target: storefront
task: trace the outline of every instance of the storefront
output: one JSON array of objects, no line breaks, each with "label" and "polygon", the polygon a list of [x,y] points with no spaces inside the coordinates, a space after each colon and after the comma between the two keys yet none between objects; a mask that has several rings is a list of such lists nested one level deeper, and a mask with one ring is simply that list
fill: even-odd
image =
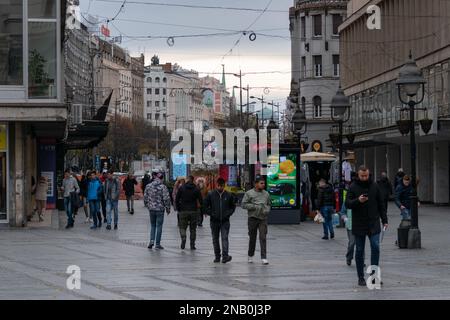
[{"label": "storefront", "polygon": [[7,124],[0,124],[0,223],[8,223],[8,198],[9,200],[8,191],[8,181],[9,183],[8,174],[8,128]]}]

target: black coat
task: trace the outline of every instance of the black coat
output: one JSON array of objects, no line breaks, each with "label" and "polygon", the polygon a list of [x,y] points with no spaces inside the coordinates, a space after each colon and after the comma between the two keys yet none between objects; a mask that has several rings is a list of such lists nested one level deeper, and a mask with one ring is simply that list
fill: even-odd
[{"label": "black coat", "polygon": [[[388,220],[384,203],[379,187],[371,181],[364,182],[359,180],[357,180],[350,186],[345,204],[347,209],[352,209],[352,234],[361,236],[366,235],[373,235],[381,233],[380,218],[383,224],[387,224]],[[368,201],[364,203],[359,202],[359,196],[363,194],[368,194]]]},{"label": "black coat", "polygon": [[388,201],[390,196],[393,192],[392,187],[392,185],[388,178],[380,178],[377,182],[377,184],[385,201]]},{"label": "black coat", "polygon": [[230,192],[224,191],[221,195],[217,190],[213,190],[208,193],[204,201],[204,213],[211,217],[211,221],[218,222],[226,222],[231,216],[234,212],[236,207],[234,197]]},{"label": "black coat", "polygon": [[327,184],[327,185],[318,188],[318,205],[319,209],[325,206],[330,206],[334,207],[335,205],[335,196],[333,187],[331,185]]},{"label": "black coat", "polygon": [[192,182],[188,182],[181,187],[177,193],[176,198],[176,206],[179,212],[186,211],[197,211],[198,207],[198,204],[202,205],[203,200],[199,189]]},{"label": "black coat", "polygon": [[135,178],[130,179],[130,178],[127,177],[124,181],[123,184],[123,188],[125,192],[125,195],[129,197],[134,195],[134,186],[137,185],[137,182]]}]

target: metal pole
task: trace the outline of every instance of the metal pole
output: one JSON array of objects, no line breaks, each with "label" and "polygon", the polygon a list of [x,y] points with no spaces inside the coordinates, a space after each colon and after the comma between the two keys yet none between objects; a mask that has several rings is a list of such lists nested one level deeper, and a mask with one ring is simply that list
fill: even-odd
[{"label": "metal pole", "polygon": [[411,162],[411,177],[412,189],[411,200],[412,204],[411,211],[411,227],[418,230],[418,205],[416,179],[416,153],[415,130],[415,116],[414,112],[415,106],[415,102],[410,100],[409,104],[410,110],[410,140]]},{"label": "metal pole", "polygon": [[343,199],[342,190],[343,183],[342,178],[342,172],[343,152],[343,122],[341,119],[339,122],[339,186],[338,190],[339,196],[339,204],[341,208]]},{"label": "metal pole", "polygon": [[242,72],[240,69],[239,79],[240,77],[240,125],[241,129],[243,125],[243,117],[242,112],[243,112],[242,95]]},{"label": "metal pole", "polygon": [[247,85],[247,114],[246,125],[246,129],[248,129],[249,125],[249,85]]}]

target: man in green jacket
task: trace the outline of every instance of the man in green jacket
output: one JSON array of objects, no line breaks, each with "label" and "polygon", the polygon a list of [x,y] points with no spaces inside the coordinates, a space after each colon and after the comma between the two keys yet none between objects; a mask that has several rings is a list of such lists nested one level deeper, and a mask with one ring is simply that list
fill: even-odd
[{"label": "man in green jacket", "polygon": [[271,202],[269,193],[265,189],[265,179],[259,175],[255,181],[255,188],[248,191],[245,194],[242,201],[242,208],[248,210],[248,219],[249,241],[248,262],[252,264],[256,245],[256,239],[258,230],[259,230],[259,234],[261,253],[261,258],[264,265],[268,264],[266,253],[267,218],[271,208]]}]

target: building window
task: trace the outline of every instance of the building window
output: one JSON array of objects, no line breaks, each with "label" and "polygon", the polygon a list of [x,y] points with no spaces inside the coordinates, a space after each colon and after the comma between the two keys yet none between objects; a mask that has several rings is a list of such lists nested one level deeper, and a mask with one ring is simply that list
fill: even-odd
[{"label": "building window", "polygon": [[147,113],[147,120],[151,120],[152,118],[152,114],[151,113]]},{"label": "building window", "polygon": [[322,15],[314,15],[313,18],[313,35],[317,37],[318,36],[322,36]]},{"label": "building window", "polygon": [[155,107],[160,107],[160,101],[155,101]]},{"label": "building window", "polygon": [[342,15],[338,14],[332,14],[333,31],[333,35],[337,35],[339,34],[338,29],[341,24],[342,24],[343,20]]},{"label": "building window", "polygon": [[42,0],[30,0],[28,3],[28,27],[29,31],[28,38],[28,51],[29,56],[28,65],[28,77],[29,79],[28,90],[30,98],[53,99],[57,98],[57,48],[56,44],[57,38],[57,28],[56,1],[50,0],[40,1]]},{"label": "building window", "polygon": [[152,105],[152,101],[147,101],[147,107],[151,107]]},{"label": "building window", "polygon": [[301,103],[302,111],[305,112],[306,110],[306,98],[304,97],[301,98]]},{"label": "building window", "polygon": [[155,83],[160,83],[160,78],[158,77],[155,78]]},{"label": "building window", "polygon": [[155,89],[155,94],[158,95],[160,94],[160,89],[158,88]]},{"label": "building window", "polygon": [[322,116],[322,101],[321,97],[317,96],[316,96],[313,98],[314,118],[321,118]]},{"label": "building window", "polygon": [[163,91],[163,95],[166,95],[167,93],[167,91],[164,87]]},{"label": "building window", "polygon": [[158,121],[160,117],[160,115],[161,114],[157,113],[155,115],[155,120]]},{"label": "building window", "polygon": [[315,77],[322,77],[322,56],[313,56],[314,64],[314,73]]},{"label": "building window", "polygon": [[23,6],[23,0],[0,0],[0,66],[0,85],[23,85],[23,22],[22,18]]},{"label": "building window", "polygon": [[167,78],[165,76],[163,79],[163,83],[166,83],[167,82]]},{"label": "building window", "polygon": [[152,89],[150,88],[147,89],[147,94],[152,94]]},{"label": "building window", "polygon": [[303,78],[306,78],[307,76],[306,61],[306,57],[302,57],[302,64]]},{"label": "building window", "polygon": [[148,77],[147,80],[148,83],[151,83],[152,82],[152,78],[150,77]]},{"label": "building window", "polygon": [[333,76],[338,77],[339,77],[340,73],[340,66],[339,59],[339,55],[333,55],[332,60],[333,58]]},{"label": "building window", "polygon": [[304,40],[306,37],[306,19],[304,15],[302,18],[301,16],[301,36]]}]

